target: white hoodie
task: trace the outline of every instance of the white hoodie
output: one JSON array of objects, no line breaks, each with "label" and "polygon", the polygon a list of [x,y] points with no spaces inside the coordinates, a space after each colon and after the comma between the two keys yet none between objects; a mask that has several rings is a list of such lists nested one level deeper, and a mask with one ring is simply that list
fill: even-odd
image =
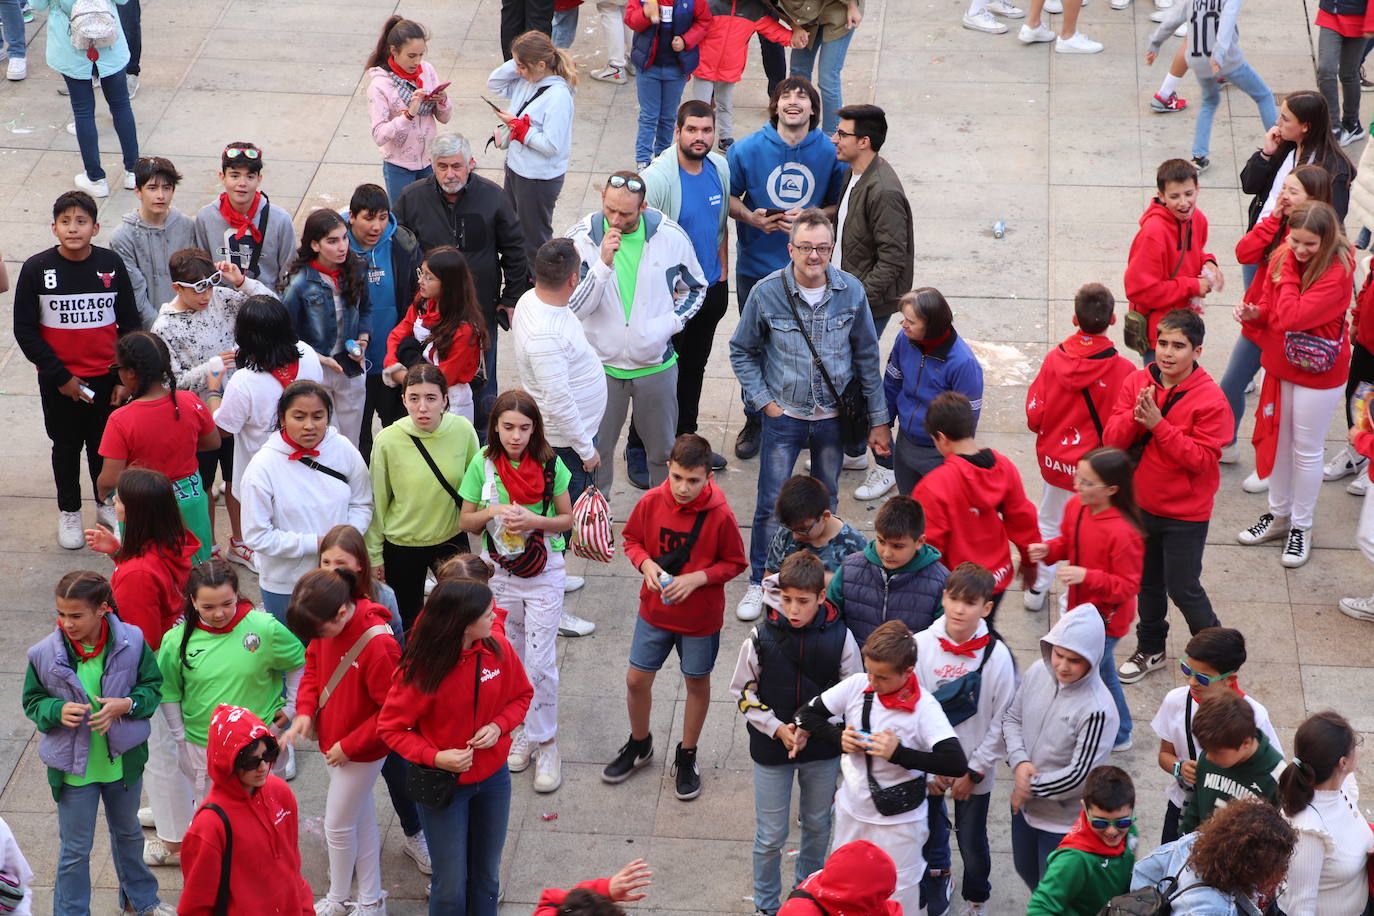
[{"label": "white hoodie", "polygon": [[338,524],[350,524],[362,534],[367,531],[372,515],[372,492],[369,472],[358,450],[331,425],[317,448],[321,454],[314,460],[347,476],[347,483],[288,458],[293,450],[279,434],[272,435],[247,465],[240,494],[244,542],[257,553],[260,588],[279,594],[289,594],[301,576],[318,566],[318,539]]}]

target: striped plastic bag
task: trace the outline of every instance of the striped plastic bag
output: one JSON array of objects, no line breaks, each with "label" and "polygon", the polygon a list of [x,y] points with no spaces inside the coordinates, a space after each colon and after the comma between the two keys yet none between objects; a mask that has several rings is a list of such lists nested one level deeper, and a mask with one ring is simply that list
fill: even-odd
[{"label": "striped plastic bag", "polygon": [[616,551],[608,501],[595,486],[589,486],[579,497],[573,507],[572,547],[575,555],[590,560],[606,563],[611,562]]}]

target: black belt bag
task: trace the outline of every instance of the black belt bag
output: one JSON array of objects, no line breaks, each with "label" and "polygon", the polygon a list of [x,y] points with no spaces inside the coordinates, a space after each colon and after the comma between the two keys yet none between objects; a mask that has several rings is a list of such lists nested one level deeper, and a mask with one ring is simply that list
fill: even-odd
[{"label": "black belt bag", "polygon": [[[885,816],[891,816],[911,811],[926,803],[927,792],[925,774],[915,779],[885,787],[879,785],[873,775],[871,755],[864,753],[869,789],[875,807],[879,813]],[[870,717],[874,694],[866,691],[863,698],[862,725],[864,732],[871,732]]]}]

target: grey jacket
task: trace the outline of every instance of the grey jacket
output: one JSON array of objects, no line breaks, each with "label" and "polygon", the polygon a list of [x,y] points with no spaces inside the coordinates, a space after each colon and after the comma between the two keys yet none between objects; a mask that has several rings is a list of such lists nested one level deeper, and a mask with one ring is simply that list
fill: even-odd
[{"label": "grey jacket", "polygon": [[[1039,772],[1031,780],[1032,796],[1021,810],[1029,826],[1062,835],[1071,829],[1080,811],[1085,778],[1090,770],[1108,760],[1120,721],[1114,700],[1097,671],[1105,647],[1105,629],[1100,613],[1092,604],[1082,604],[1067,613],[1040,641],[1042,659],[1031,666],[1002,722],[1011,769],[1029,760]],[[1089,659],[1091,667],[1083,677],[1069,685],[1060,684],[1051,666],[1051,654],[1055,645]]]},{"label": "grey jacket", "polygon": [[173,207],[164,224],[158,227],[142,220],[137,209],[124,215],[120,225],[113,234],[110,246],[124,262],[134,289],[138,311],[144,328],[149,328],[158,315],[159,306],[171,300],[175,294],[169,274],[169,257],[177,251],[196,246],[194,221]]},{"label": "grey jacket", "polygon": [[[1165,40],[1184,22],[1188,22],[1189,37],[1185,41],[1186,63],[1196,73],[1212,79],[1211,62],[1216,61],[1222,77],[1246,63],[1239,45],[1237,21],[1244,0],[1179,0],[1167,11],[1166,16],[1150,37],[1149,49],[1158,54]],[[1199,53],[1210,48],[1211,54]]]}]

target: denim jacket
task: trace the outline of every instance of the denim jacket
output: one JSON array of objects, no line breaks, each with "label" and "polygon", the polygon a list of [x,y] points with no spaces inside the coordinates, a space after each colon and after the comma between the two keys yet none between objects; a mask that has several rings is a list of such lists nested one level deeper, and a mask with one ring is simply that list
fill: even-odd
[{"label": "denim jacket", "polygon": [[1234,896],[1200,883],[1200,879],[1187,865],[1197,836],[1195,832],[1180,837],[1177,841],[1159,846],[1146,858],[1135,863],[1131,883],[1131,891],[1149,887],[1158,887],[1165,878],[1177,877],[1177,888],[1185,889],[1172,901],[1174,913],[1186,913],[1190,916],[1261,916],[1258,908],[1249,900],[1242,896]]},{"label": "denim jacket", "polygon": [[363,371],[354,360],[348,356],[344,345],[347,340],[356,339],[361,327],[370,327],[371,305],[365,283],[361,284],[361,300],[356,303],[344,302],[343,323],[339,324],[335,307],[333,284],[312,267],[306,264],[293,274],[282,296],[282,301],[291,317],[292,323],[300,339],[320,354],[335,358],[351,378]]},{"label": "denim jacket", "polygon": [[759,410],[772,400],[788,412],[804,417],[818,410],[836,410],[837,400],[819,371],[796,318],[799,313],[836,390],[842,392],[857,372],[867,401],[870,426],[887,425],[889,416],[882,388],[882,375],[876,333],[864,288],[856,277],[832,266],[827,269],[827,293],[814,311],[798,292],[791,264],[761,279],[752,290],[730,344],[730,360],[749,406]]}]

